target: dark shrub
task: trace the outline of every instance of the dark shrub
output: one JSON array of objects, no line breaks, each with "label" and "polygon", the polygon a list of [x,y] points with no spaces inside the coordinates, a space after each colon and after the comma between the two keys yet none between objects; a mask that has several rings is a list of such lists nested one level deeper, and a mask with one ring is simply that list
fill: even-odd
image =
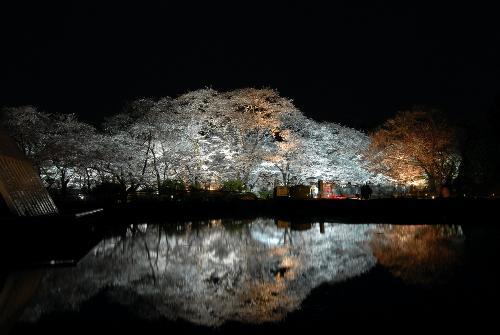
[{"label": "dark shrub", "polygon": [[181,180],[174,180],[168,179],[164,181],[163,181],[158,190],[159,194],[170,194],[185,191],[185,185],[183,181]]},{"label": "dark shrub", "polygon": [[106,195],[119,194],[123,193],[126,191],[124,186],[118,183],[108,182],[104,182],[99,184],[98,184],[93,188],[92,193],[97,195],[100,194]]},{"label": "dark shrub", "polygon": [[96,185],[91,191],[91,195],[100,200],[111,200],[111,201],[119,199],[126,197],[126,190],[124,186],[118,183],[108,182],[104,182]]},{"label": "dark shrub", "polygon": [[224,181],[222,188],[223,191],[237,192],[241,192],[246,190],[246,188],[244,184],[241,180],[229,180],[225,182]]}]

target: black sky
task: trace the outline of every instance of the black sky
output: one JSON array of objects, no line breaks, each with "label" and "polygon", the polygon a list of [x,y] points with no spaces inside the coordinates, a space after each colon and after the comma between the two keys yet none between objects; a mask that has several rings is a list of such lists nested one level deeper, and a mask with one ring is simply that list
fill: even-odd
[{"label": "black sky", "polygon": [[422,105],[444,109],[452,119],[466,120],[491,112],[500,94],[500,25],[495,8],[422,5],[411,7],[395,7],[384,3],[364,7],[342,4],[325,6],[325,2],[268,3],[255,1],[212,4],[183,1],[183,5],[166,3],[160,6],[98,5],[22,5],[0,8],[1,59],[0,72],[0,106],[34,104],[49,112],[75,112],[84,119],[99,121],[104,116],[121,111],[126,101],[139,97],[175,96],[187,91],[208,86],[222,90],[247,86],[276,88],[284,95],[292,98],[305,114],[319,120],[335,121],[359,128],[369,129],[401,109]]}]

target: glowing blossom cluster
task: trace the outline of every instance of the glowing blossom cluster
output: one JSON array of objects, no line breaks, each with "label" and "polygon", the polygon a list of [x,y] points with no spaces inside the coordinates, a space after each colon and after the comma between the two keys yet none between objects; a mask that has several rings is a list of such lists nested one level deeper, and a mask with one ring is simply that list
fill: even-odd
[{"label": "glowing blossom cluster", "polygon": [[55,115],[41,112],[32,107],[11,108],[6,111],[6,125],[27,155],[34,160],[47,186],[65,189],[70,186],[89,189],[103,182],[117,182],[128,190],[157,189],[167,180],[182,180],[186,184],[222,183],[228,180],[240,180],[250,190],[268,189],[277,184],[291,185],[303,183],[309,177],[355,184],[367,182],[383,183],[388,180],[382,175],[370,172],[362,155],[370,144],[370,138],[362,132],[333,123],[317,122],[306,117],[290,100],[279,95],[275,90],[246,88],[225,92],[205,89],[189,92],[176,98],[140,99],[131,103],[125,112],[107,119],[99,130],[76,119],[74,115]]}]

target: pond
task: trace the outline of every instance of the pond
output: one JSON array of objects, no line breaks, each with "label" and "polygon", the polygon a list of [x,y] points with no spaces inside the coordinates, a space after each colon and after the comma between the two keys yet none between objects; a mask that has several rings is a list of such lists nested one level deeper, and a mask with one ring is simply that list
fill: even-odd
[{"label": "pond", "polygon": [[40,327],[56,330],[69,322],[87,327],[104,324],[133,325],[150,326],[180,330],[217,332],[239,330],[286,329],[315,320],[316,325],[337,320],[341,323],[356,319],[353,315],[362,315],[364,320],[417,320],[452,314],[461,315],[473,304],[481,304],[480,282],[488,276],[472,269],[471,260],[474,256],[462,227],[457,225],[420,225],[346,224],[334,222],[291,222],[266,218],[250,220],[214,220],[168,224],[144,223],[120,228],[100,241],[75,267],[56,268],[37,273],[39,283],[13,332],[34,332]]}]

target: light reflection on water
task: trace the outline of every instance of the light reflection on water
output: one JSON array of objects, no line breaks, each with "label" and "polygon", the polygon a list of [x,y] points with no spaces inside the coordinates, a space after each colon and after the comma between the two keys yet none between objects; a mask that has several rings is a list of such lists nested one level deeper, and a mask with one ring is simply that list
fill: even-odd
[{"label": "light reflection on water", "polygon": [[416,284],[434,284],[444,283],[453,276],[455,268],[460,264],[462,253],[463,232],[460,226],[430,226],[426,225],[402,226],[381,225],[376,229],[381,233],[375,235],[370,243],[373,253],[377,259],[378,263],[389,269],[393,275],[402,279],[406,282]]},{"label": "light reflection on water", "polygon": [[203,223],[188,223],[180,225],[145,225],[131,226],[123,235],[103,240],[75,268],[51,270],[44,279],[38,293],[24,315],[24,319],[34,321],[44,314],[63,310],[76,311],[79,306],[105,288],[110,300],[128,307],[140,318],[153,319],[165,317],[171,319],[180,318],[206,325],[219,325],[229,320],[257,323],[281,320],[288,313],[298,308],[310,291],[324,282],[335,283],[364,274],[378,263],[386,267],[396,276],[410,283],[428,283],[442,280],[458,262],[463,233],[459,227],[443,226],[401,226],[366,224],[310,223],[296,224],[270,219],[257,219],[246,222],[213,220]]}]

